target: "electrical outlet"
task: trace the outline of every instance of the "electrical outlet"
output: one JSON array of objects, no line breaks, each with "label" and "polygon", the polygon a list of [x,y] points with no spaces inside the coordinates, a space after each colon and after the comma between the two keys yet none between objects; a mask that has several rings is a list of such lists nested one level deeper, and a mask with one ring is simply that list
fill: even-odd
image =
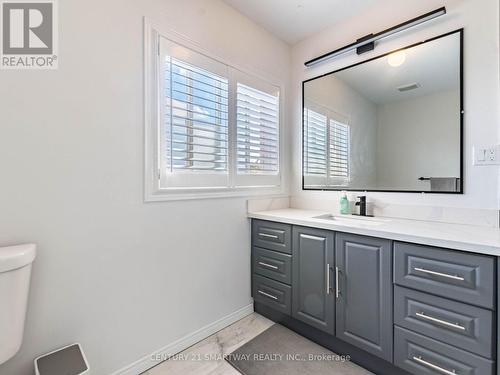
[{"label": "electrical outlet", "polygon": [[474,147],[473,153],[474,157],[474,165],[500,165],[500,145],[492,145],[494,146],[480,147]]},{"label": "electrical outlet", "polygon": [[497,161],[497,156],[496,149],[494,148],[490,148],[488,152],[488,161],[493,162]]}]

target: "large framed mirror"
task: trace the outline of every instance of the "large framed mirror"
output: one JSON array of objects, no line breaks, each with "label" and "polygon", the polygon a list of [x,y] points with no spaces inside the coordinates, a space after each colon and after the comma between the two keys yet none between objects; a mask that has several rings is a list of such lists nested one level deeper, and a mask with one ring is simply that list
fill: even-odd
[{"label": "large framed mirror", "polygon": [[458,30],[303,82],[303,190],[328,190],[441,193],[463,194],[463,30]]}]

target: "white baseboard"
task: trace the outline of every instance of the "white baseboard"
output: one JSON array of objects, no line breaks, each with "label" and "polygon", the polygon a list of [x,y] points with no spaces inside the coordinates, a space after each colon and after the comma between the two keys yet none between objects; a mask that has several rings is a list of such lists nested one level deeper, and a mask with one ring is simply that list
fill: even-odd
[{"label": "white baseboard", "polygon": [[165,357],[179,353],[191,346],[239,320],[253,313],[253,303],[246,306],[198,330],[185,336],[178,340],[154,352],[119,370],[112,373],[111,375],[138,375],[159,364],[157,360],[152,359],[158,356]]}]

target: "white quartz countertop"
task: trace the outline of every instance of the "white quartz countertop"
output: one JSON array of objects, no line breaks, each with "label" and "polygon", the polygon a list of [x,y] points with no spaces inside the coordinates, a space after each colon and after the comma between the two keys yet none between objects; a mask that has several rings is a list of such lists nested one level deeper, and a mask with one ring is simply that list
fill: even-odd
[{"label": "white quartz countertop", "polygon": [[346,215],[346,220],[342,221],[343,216],[337,215],[341,220],[318,219],[314,217],[330,214],[329,212],[288,208],[284,209],[258,212],[249,212],[248,217],[252,218],[324,229],[341,232],[357,234],[440,247],[496,256],[500,256],[500,228],[495,228],[469,225],[441,223],[437,222],[399,219],[382,217],[372,218],[357,218]]}]

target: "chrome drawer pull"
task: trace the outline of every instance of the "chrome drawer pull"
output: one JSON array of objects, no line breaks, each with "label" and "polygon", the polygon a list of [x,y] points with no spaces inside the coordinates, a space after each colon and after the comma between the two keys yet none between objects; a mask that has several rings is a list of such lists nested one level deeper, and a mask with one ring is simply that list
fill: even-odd
[{"label": "chrome drawer pull", "polygon": [[258,262],[259,265],[270,268],[274,270],[278,270],[279,268],[279,267],[269,264],[262,262]]},{"label": "chrome drawer pull", "polygon": [[305,239],[309,239],[319,241],[325,241],[325,238],[323,237],[314,236],[312,235],[300,234],[300,237]]},{"label": "chrome drawer pull", "polygon": [[456,371],[454,370],[451,371],[443,368],[439,366],[433,364],[429,362],[424,360],[419,356],[420,357],[413,356],[413,359],[414,361],[426,366],[437,371],[441,372],[442,374],[451,375],[457,375]]},{"label": "chrome drawer pull", "polygon": [[272,295],[267,293],[260,290],[258,290],[258,293],[266,297],[270,298],[274,300],[278,300],[278,297]]},{"label": "chrome drawer pull", "polygon": [[414,267],[414,270],[417,271],[443,277],[456,280],[463,281],[465,280],[465,278],[457,275],[452,275],[429,270],[422,268]]},{"label": "chrome drawer pull", "polygon": [[278,236],[277,235],[273,235],[264,233],[259,233],[259,236],[268,238],[277,239],[278,239]]},{"label": "chrome drawer pull", "polygon": [[327,264],[326,267],[326,294],[329,295],[330,293],[330,264]]},{"label": "chrome drawer pull", "polygon": [[336,299],[338,299],[340,295],[339,278],[339,272],[340,272],[338,267],[335,267],[335,274],[336,282],[335,280],[336,286]]},{"label": "chrome drawer pull", "polygon": [[422,312],[419,312],[415,313],[416,316],[421,318],[427,320],[444,325],[450,327],[465,331],[465,327],[457,323],[452,323],[439,319],[429,316]]}]

